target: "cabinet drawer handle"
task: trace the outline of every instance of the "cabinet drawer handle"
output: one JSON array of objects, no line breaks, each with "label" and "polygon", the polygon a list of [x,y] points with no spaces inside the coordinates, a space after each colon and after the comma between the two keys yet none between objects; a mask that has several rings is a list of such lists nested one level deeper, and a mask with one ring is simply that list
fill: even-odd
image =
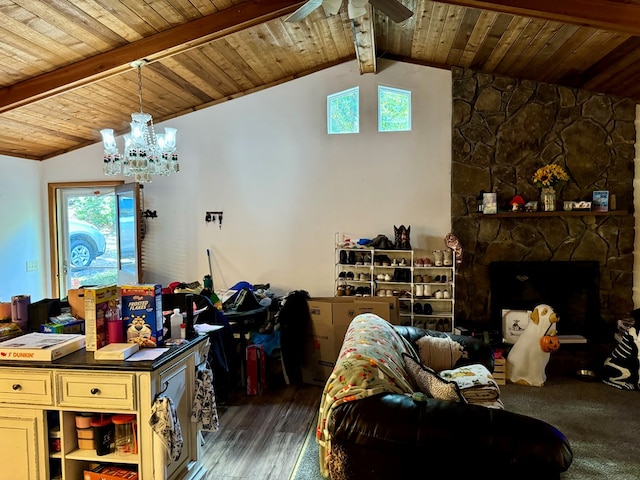
[{"label": "cabinet drawer handle", "polygon": [[13,383],[12,388],[14,391],[21,390],[21,388],[22,388],[20,384],[14,384]]},{"label": "cabinet drawer handle", "polygon": [[92,395],[96,395],[100,393],[100,390],[97,388],[92,388],[90,392],[91,392]]}]

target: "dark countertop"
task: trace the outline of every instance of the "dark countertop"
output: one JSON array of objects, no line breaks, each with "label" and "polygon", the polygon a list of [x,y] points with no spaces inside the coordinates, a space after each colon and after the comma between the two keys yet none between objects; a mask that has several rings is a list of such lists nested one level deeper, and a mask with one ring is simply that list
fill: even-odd
[{"label": "dark countertop", "polygon": [[170,346],[169,350],[154,360],[142,361],[94,360],[94,352],[87,352],[84,348],[53,361],[0,361],[0,367],[33,368],[80,369],[93,370],[141,371],[153,371],[161,367],[186,351],[207,340],[208,335],[201,335],[180,345]]}]

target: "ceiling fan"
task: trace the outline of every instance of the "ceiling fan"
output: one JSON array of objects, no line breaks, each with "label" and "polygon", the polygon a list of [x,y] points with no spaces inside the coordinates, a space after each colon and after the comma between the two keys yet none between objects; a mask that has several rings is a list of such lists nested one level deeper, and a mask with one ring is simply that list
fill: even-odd
[{"label": "ceiling fan", "polygon": [[[376,8],[385,14],[394,22],[399,23],[411,17],[414,13],[397,0],[348,0],[348,13],[350,20],[366,14],[366,4],[369,3]],[[284,20],[288,22],[297,22],[302,20],[322,5],[324,10],[327,15],[336,15],[342,6],[342,0],[309,0]]]}]

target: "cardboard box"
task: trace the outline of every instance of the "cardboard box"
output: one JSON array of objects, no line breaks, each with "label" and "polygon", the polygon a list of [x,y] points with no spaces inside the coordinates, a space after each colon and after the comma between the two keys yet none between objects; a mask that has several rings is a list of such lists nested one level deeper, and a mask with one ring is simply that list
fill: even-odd
[{"label": "cardboard box", "polygon": [[85,334],[85,324],[84,320],[76,320],[60,324],[62,323],[45,323],[40,326],[40,333],[52,333],[75,334]]},{"label": "cardboard box", "polygon": [[344,336],[351,321],[358,315],[365,313],[373,313],[388,321],[391,317],[397,321],[398,301],[396,297],[319,297],[307,300],[311,317],[311,325],[305,341],[305,355],[302,368],[302,379],[304,383],[323,385],[331,373],[343,342]]},{"label": "cardboard box", "polygon": [[79,350],[85,346],[85,335],[55,334],[29,333],[0,343],[0,360],[27,361],[52,361]]},{"label": "cardboard box", "polygon": [[118,317],[118,288],[115,284],[113,285],[98,287],[88,287],[84,288],[85,322],[86,346],[86,351],[95,351],[109,343],[108,336],[108,328],[107,323],[110,319]]},{"label": "cardboard box", "polygon": [[246,380],[247,390],[247,395],[261,395],[267,389],[266,374],[266,358],[263,345],[250,345],[246,347],[246,370],[247,376]]},{"label": "cardboard box", "polygon": [[138,344],[141,348],[163,346],[164,342],[162,304],[162,286],[158,284],[141,284],[139,285],[121,285],[120,290],[121,311],[126,333],[126,341]]},{"label": "cardboard box", "polygon": [[138,480],[138,473],[133,466],[129,467],[101,464],[91,470],[85,470],[83,476],[83,480]]},{"label": "cardboard box", "polygon": [[94,360],[124,360],[139,350],[139,346],[134,343],[111,343],[94,352]]}]

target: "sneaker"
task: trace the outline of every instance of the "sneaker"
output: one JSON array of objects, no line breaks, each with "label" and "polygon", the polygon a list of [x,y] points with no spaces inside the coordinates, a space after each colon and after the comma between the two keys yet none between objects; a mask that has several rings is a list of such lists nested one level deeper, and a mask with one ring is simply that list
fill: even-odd
[{"label": "sneaker", "polygon": [[434,293],[434,297],[437,299],[442,299],[443,297],[443,292],[440,290],[436,290]]},{"label": "sneaker", "polygon": [[385,289],[379,289],[378,291],[377,289],[376,295],[379,297],[384,297],[386,293]]},{"label": "sneaker", "polygon": [[415,293],[416,297],[420,298],[424,296],[424,286],[421,284],[417,284],[415,287]]},{"label": "sneaker", "polygon": [[385,296],[388,297],[392,297],[393,295],[393,291],[391,289],[387,289],[385,293]]},{"label": "sneaker", "polygon": [[443,298],[445,299],[449,299],[451,298],[450,293],[448,290],[445,290],[443,293]]},{"label": "sneaker", "polygon": [[424,296],[426,297],[430,297],[432,296],[432,292],[431,285],[426,284],[428,285],[424,285]]},{"label": "sneaker", "polygon": [[384,275],[384,281],[389,282],[393,279],[392,278],[391,275],[387,273],[387,274]]},{"label": "sneaker", "polygon": [[406,262],[405,258],[401,258],[400,262],[399,263],[400,266],[406,266]]},{"label": "sneaker", "polygon": [[424,267],[424,263],[423,259],[418,258],[415,262],[414,261],[416,267],[420,267],[418,268]]},{"label": "sneaker", "polygon": [[423,282],[423,278],[422,275],[415,275],[414,278],[414,283],[421,283]]}]

